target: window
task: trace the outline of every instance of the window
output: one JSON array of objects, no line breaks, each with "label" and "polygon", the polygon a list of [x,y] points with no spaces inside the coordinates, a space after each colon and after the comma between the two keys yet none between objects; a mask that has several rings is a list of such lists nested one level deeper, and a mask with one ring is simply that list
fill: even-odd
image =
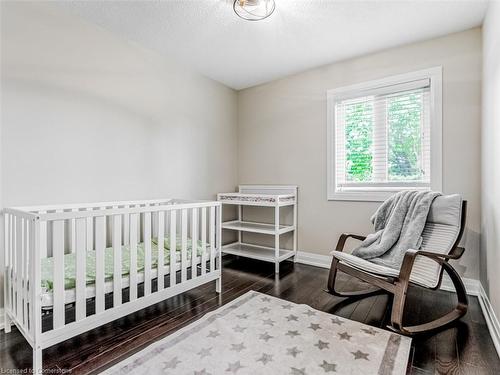
[{"label": "window", "polygon": [[439,67],[328,91],[328,200],[383,200],[395,192],[406,189],[441,190],[441,68]]}]

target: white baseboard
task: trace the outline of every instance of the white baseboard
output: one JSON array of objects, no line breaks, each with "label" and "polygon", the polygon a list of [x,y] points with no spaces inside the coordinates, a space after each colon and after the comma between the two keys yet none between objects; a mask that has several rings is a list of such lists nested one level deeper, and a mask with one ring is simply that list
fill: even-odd
[{"label": "white baseboard", "polygon": [[[464,283],[465,288],[468,295],[477,296],[479,296],[480,292],[480,289],[481,285],[479,280],[467,278],[462,278],[462,282]],[[448,277],[443,277],[442,283],[440,289],[451,292],[455,292],[455,290],[454,286],[451,281]]]},{"label": "white baseboard", "polygon": [[498,354],[500,357],[500,324],[498,319],[492,307],[489,299],[484,289],[480,283],[479,285],[479,302],[490,333],[492,339]]},{"label": "white baseboard", "polygon": [[325,268],[329,268],[331,264],[332,257],[328,255],[323,255],[307,252],[301,251],[297,251],[296,258],[295,256],[295,261],[299,263],[318,267]]}]

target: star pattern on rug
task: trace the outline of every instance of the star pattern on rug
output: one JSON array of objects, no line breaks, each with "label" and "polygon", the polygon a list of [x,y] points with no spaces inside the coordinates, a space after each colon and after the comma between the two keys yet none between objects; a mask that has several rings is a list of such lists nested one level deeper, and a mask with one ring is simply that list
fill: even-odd
[{"label": "star pattern on rug", "polygon": [[238,325],[234,327],[233,326],[233,331],[236,332],[242,333],[243,332],[248,328],[246,327],[242,327]]},{"label": "star pattern on rug", "polygon": [[354,355],[354,359],[356,360],[359,359],[364,359],[369,361],[368,357],[369,355],[369,353],[365,353],[359,350],[355,351],[357,352],[350,352]]},{"label": "star pattern on rug", "polygon": [[321,329],[321,328],[320,324],[315,323],[311,323],[309,327],[307,327],[315,331]]},{"label": "star pattern on rug", "polygon": [[287,348],[287,355],[290,355],[294,357],[294,358],[300,353],[302,353],[301,349],[300,351],[296,346],[292,348]]},{"label": "star pattern on rug", "polygon": [[212,347],[208,347],[210,348],[203,348],[196,354],[200,355],[200,358],[203,358],[207,356],[211,356],[213,354],[211,353]]},{"label": "star pattern on rug", "polygon": [[264,319],[262,320],[264,325],[275,326],[273,325],[277,322],[271,319]]},{"label": "star pattern on rug", "polygon": [[163,362],[163,369],[174,369],[178,366],[177,365],[181,363],[181,361],[177,359],[179,358],[177,357],[178,356],[174,357],[169,361],[167,362]]},{"label": "star pattern on rug", "polygon": [[324,348],[329,348],[329,343],[327,342],[321,341],[323,340],[317,340],[319,341],[315,344],[313,345],[319,348],[321,350],[326,349]]},{"label": "star pattern on rug", "polygon": [[266,332],[264,333],[259,335],[259,339],[264,340],[266,342],[270,340],[272,338],[274,338],[274,336],[269,335],[268,332]]},{"label": "star pattern on rug", "polygon": [[211,330],[207,336],[207,337],[214,338],[220,335],[219,331],[217,330],[213,330],[213,331]]},{"label": "star pattern on rug", "polygon": [[228,363],[228,367],[226,370],[227,372],[238,373],[236,372],[245,366],[243,366],[241,365],[240,361],[237,361],[233,363]]},{"label": "star pattern on rug", "polygon": [[242,350],[246,349],[246,348],[243,342],[242,343],[236,344],[231,344],[231,351],[241,352]]},{"label": "star pattern on rug", "polygon": [[366,333],[370,335],[376,335],[377,331],[375,330],[371,327],[369,328],[362,328],[361,330]]},{"label": "star pattern on rug", "polygon": [[336,366],[338,366],[334,363],[330,363],[324,360],[323,359],[323,363],[318,367],[322,367],[325,373],[328,372],[336,372]]},{"label": "star pattern on rug", "polygon": [[333,318],[332,317],[331,321],[333,324],[342,325],[344,322],[340,319],[337,317]]},{"label": "star pattern on rug", "polygon": [[[201,325],[195,323],[182,334],[189,334],[190,340],[166,339],[161,346],[149,352],[155,356],[133,365],[139,374],[151,370],[166,373],[204,375],[242,375],[247,372],[257,375],[281,371],[285,374],[306,375],[334,374],[338,373],[355,374],[375,372],[385,361],[386,342],[391,334],[383,330],[316,310],[306,305],[300,305],[250,291],[249,296],[238,298],[237,303],[222,307],[212,315],[200,319]],[[401,341],[405,352],[409,351],[410,343],[402,336]],[[404,372],[403,365],[397,363],[395,369],[396,373]],[[372,337],[380,339],[374,346]]]},{"label": "star pattern on rug", "polygon": [[288,336],[292,337],[292,338],[296,336],[300,336],[300,333],[296,330],[293,331],[289,330],[288,331],[286,334]]},{"label": "star pattern on rug", "polygon": [[340,340],[345,340],[350,341],[350,340],[352,336],[347,333],[348,332],[344,332],[342,333],[338,333],[338,334]]},{"label": "star pattern on rug", "polygon": [[298,321],[298,317],[292,314],[290,314],[290,315],[286,317],[286,318],[288,322],[293,321]]},{"label": "star pattern on rug", "polygon": [[263,353],[261,357],[258,360],[257,358],[258,363],[259,361],[263,363],[265,365],[269,362],[273,361],[273,355],[267,354],[268,353]]}]

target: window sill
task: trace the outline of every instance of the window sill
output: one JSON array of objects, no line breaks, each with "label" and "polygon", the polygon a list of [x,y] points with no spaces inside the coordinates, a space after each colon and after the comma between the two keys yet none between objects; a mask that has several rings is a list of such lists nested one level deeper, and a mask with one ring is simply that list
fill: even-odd
[{"label": "window sill", "polygon": [[[408,187],[404,188],[382,191],[367,190],[349,191],[341,191],[329,192],[327,198],[328,201],[353,201],[376,202],[383,202],[391,196],[400,191],[408,189],[419,189],[417,188]],[[424,190],[430,190],[428,189],[421,189]]]}]

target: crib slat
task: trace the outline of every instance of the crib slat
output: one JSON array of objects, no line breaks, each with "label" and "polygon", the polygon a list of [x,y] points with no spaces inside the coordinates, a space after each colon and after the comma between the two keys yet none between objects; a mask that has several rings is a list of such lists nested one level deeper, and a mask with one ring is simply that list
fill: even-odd
[{"label": "crib slat", "polygon": [[12,313],[15,315],[16,307],[15,293],[16,283],[17,261],[16,242],[16,232],[17,234],[16,225],[16,221],[14,216],[11,216],[10,222],[11,228],[10,227],[11,241],[11,270],[10,268],[11,274],[10,293],[10,297]]},{"label": "crib slat", "polygon": [[75,306],[76,312],[76,321],[83,320],[86,316],[86,223],[86,219],[75,219],[76,221],[75,225],[76,265],[76,286],[75,290],[76,294],[76,302]]},{"label": "crib slat", "polygon": [[176,214],[176,210],[171,210],[170,213],[170,270],[170,288],[176,284],[176,250],[177,246],[176,241],[176,223],[177,219]]},{"label": "crib slat", "polygon": [[5,212],[4,217],[4,247],[5,251],[4,266],[7,267],[10,265],[10,217],[11,215]]},{"label": "crib slat", "polygon": [[165,212],[160,210],[157,214],[157,231],[158,235],[157,236],[158,256],[157,267],[158,271],[157,275],[158,275],[157,279],[158,291],[164,289],[164,278],[165,270],[164,263],[165,265],[164,256],[164,225]]},{"label": "crib slat", "polygon": [[144,296],[151,294],[151,212],[144,212],[144,233],[143,237],[144,243]]},{"label": "crib slat", "polygon": [[23,310],[23,325],[26,327],[28,324],[28,265],[29,259],[28,255],[29,251],[29,220],[23,219],[23,258],[22,271],[23,279],[22,288]]},{"label": "crib slat", "polygon": [[10,281],[8,286],[9,300],[9,305],[12,312],[15,310],[14,305],[14,286],[13,284],[15,280],[13,276],[14,276],[15,270],[15,222],[13,215],[9,215],[9,239],[10,261],[10,266],[9,270],[11,278],[9,278]]},{"label": "crib slat", "polygon": [[22,218],[16,216],[16,288],[15,286],[16,292],[15,294],[16,298],[16,315],[18,320],[22,322],[22,274],[23,252],[22,246],[23,242],[23,225]]},{"label": "crib slat", "polygon": [[[45,258],[48,256],[47,249],[47,222],[45,221],[40,221],[40,245],[39,243],[40,249],[40,254],[41,258]],[[47,212],[45,211],[40,211],[39,214],[44,214]]]},{"label": "crib slat", "polygon": [[17,248],[17,218],[13,216],[13,223],[12,236],[13,240],[12,247],[13,251],[12,252],[13,257],[12,258],[12,310],[14,315],[17,316],[17,266],[19,259]]},{"label": "crib slat", "polygon": [[[130,214],[126,213],[123,216],[123,244],[125,245],[129,245],[130,235],[129,237],[129,232]],[[129,208],[129,206],[125,206],[125,208]]]},{"label": "crib slat", "polygon": [[[216,242],[216,261],[215,265],[217,270],[221,271],[222,265],[222,205],[217,206],[216,217],[216,224],[215,224],[217,229],[216,236],[217,237]],[[221,291],[221,277],[217,282],[219,286],[219,294]]]},{"label": "crib slat", "polygon": [[5,262],[4,266],[5,266],[4,272],[8,272],[5,275],[4,286],[4,290],[5,300],[7,304],[3,309],[10,309],[10,292],[9,294],[10,286],[10,279],[9,274],[10,276],[11,257],[10,252],[11,252],[10,247],[10,214],[6,213],[4,215],[4,242],[5,256],[4,260]]},{"label": "crib slat", "polygon": [[121,215],[115,215],[113,218],[113,232],[112,236],[113,252],[113,294],[113,307],[120,306],[122,301],[122,242],[121,233],[122,229],[121,226]]},{"label": "crib slat", "polygon": [[212,273],[215,269],[215,230],[216,226],[215,219],[215,207],[213,206],[211,207],[210,208],[210,220],[209,224],[210,232],[210,270]]},{"label": "crib slat", "polygon": [[58,220],[53,222],[53,231],[52,235],[53,247],[53,315],[54,322],[53,323],[54,329],[62,327],[65,323],[64,276],[65,276],[64,261],[64,221]]},{"label": "crib slat", "polygon": [[130,301],[136,300],[137,296],[137,259],[138,227],[138,214],[131,214],[130,217],[130,271],[129,275],[130,279],[129,294],[130,292]]},{"label": "crib slat", "polygon": [[201,275],[204,275],[206,272],[206,263],[207,259],[206,255],[207,241],[207,216],[206,207],[202,207],[201,231],[202,250],[201,261]]},{"label": "crib slat", "polygon": [[106,223],[105,216],[100,216],[95,218],[95,235],[96,257],[96,295],[95,299],[96,309],[96,314],[105,311],[105,292],[104,288],[105,276],[104,274],[105,270],[105,259],[106,237]]},{"label": "crib slat", "polygon": [[191,254],[191,279],[197,278],[197,258],[198,246],[197,242],[198,236],[198,211],[197,207],[192,209],[191,224],[191,241],[192,239],[191,247],[192,245]]},{"label": "crib slat", "polygon": [[[48,253],[47,248],[47,239],[48,235],[47,228],[47,222],[44,221],[33,222],[31,230],[30,254],[32,254],[33,258],[30,262],[30,275],[33,280],[37,280],[36,274],[39,278],[41,274],[41,260],[47,257]],[[40,284],[36,285],[32,284],[29,291],[30,299],[29,297],[30,307],[30,330],[32,337],[36,337],[37,331],[41,332],[40,300],[35,300],[40,298],[40,293],[42,293],[42,289]]]},{"label": "crib slat", "polygon": [[187,213],[188,215],[187,209],[182,209],[181,232],[181,282],[185,282],[187,279],[187,238],[188,220]]},{"label": "crib slat", "polygon": [[[70,219],[70,238],[71,242],[70,245],[70,249],[71,253],[75,253],[76,249],[76,219]],[[71,209],[72,212],[76,212],[79,210],[76,208]]]},{"label": "crib slat", "polygon": [[[152,236],[153,238],[157,238],[158,236],[158,212],[152,212]],[[155,206],[155,204],[151,204],[151,206]]]},{"label": "crib slat", "polygon": [[21,217],[19,220],[19,227],[18,232],[19,238],[19,242],[18,246],[19,250],[18,271],[17,286],[17,307],[18,305],[17,313],[19,321],[23,322],[23,275],[24,253],[23,249],[24,245],[24,221]]},{"label": "crib slat", "polygon": [[[86,250],[91,252],[94,248],[93,237],[93,217],[88,217],[86,220]],[[89,207],[88,209],[87,207],[87,211],[93,211],[93,207]]]},{"label": "crib slat", "polygon": [[[29,283],[32,283],[34,279],[36,264],[36,262],[40,262],[40,256],[37,257],[35,253],[35,241],[37,240],[35,228],[36,224],[32,222],[30,225],[29,239],[30,237],[29,245],[29,249],[28,253],[30,254],[29,267],[27,272],[29,273]],[[29,285],[29,289],[27,291],[29,308],[28,312],[29,330],[30,334],[34,337],[34,329],[36,316],[34,304],[33,295],[36,296],[35,285]],[[37,237],[40,239],[39,232]]]}]

